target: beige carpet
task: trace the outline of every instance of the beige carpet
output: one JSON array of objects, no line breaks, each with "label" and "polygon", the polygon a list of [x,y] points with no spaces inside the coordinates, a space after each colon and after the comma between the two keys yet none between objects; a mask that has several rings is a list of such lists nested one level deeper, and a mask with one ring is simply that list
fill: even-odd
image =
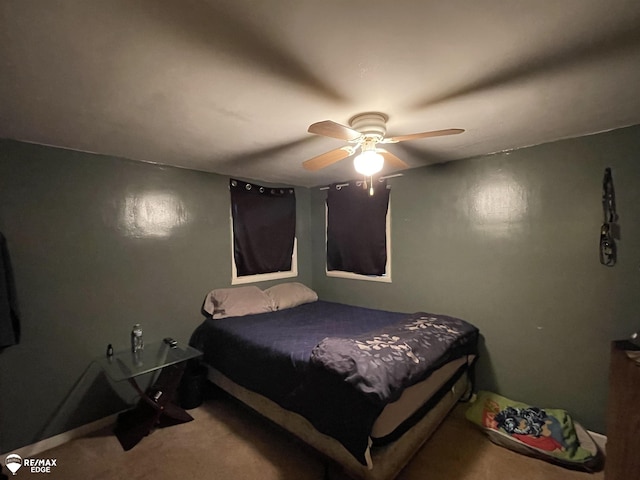
[{"label": "beige carpet", "polygon": [[[160,480],[169,479],[312,480],[325,478],[324,460],[311,449],[262,418],[225,396],[219,396],[190,412],[196,421],[155,431],[129,452],[124,452],[116,438],[107,429],[40,454],[37,458],[56,458],[57,464],[51,474],[39,476],[20,471],[21,477],[68,480],[147,479]],[[460,405],[450,416],[398,477],[404,480],[603,480],[603,473],[591,474],[563,469],[538,460],[528,458],[492,444],[462,416],[464,405]]]}]

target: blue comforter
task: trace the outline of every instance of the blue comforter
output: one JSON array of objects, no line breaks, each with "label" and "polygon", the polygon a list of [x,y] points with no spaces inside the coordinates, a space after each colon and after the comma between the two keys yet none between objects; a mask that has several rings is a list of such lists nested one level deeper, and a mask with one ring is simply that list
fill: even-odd
[{"label": "blue comforter", "polygon": [[284,407],[303,415],[320,431],[337,439],[364,465],[371,426],[386,404],[398,398],[403,389],[428,377],[431,372],[453,359],[476,353],[478,330],[460,319],[424,313],[414,314],[376,310],[322,301],[318,301],[282,311],[215,320],[208,318],[194,331],[190,344],[204,352],[204,360],[236,383],[267,397]]}]

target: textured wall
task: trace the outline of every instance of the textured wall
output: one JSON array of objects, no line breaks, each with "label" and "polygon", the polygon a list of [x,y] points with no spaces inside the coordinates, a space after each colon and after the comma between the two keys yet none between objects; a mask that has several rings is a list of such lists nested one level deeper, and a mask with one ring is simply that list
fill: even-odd
[{"label": "textured wall", "polygon": [[[297,188],[300,281],[313,286],[324,299],[404,311],[428,310],[460,316],[478,325],[484,335],[483,355],[479,368],[479,385],[527,402],[568,409],[589,428],[604,432],[609,341],[639,328],[640,306],[635,297],[640,290],[640,128],[636,127],[529,148],[514,152],[412,170],[392,181],[393,284],[381,284],[324,277],[324,191]],[[171,335],[183,343],[200,320],[199,308],[206,291],[230,284],[230,244],[227,177],[8,141],[0,141],[0,230],[6,235],[14,266],[22,319],[22,343],[0,353],[0,452],[6,452],[117,411],[133,398],[129,385],[112,385],[90,361],[104,352],[107,342],[126,349],[132,323],[142,322],[147,341]],[[597,262],[598,231],[601,223],[601,180],[605,166],[613,167],[621,229],[618,266],[606,269]]]},{"label": "textured wall", "polygon": [[[640,128],[636,127],[523,149],[517,151],[412,170],[392,180],[392,284],[329,278],[324,275],[324,191],[312,190],[314,287],[324,299],[403,311],[425,310],[458,316],[478,325],[484,337],[483,354],[479,367],[479,385],[522,401],[549,407],[566,408],[590,429],[604,433],[609,340],[626,336],[640,328],[640,222]],[[599,228],[603,220],[601,201],[603,171],[612,166],[621,228],[618,266],[611,268],[601,266],[598,257]]]},{"label": "textured wall", "polygon": [[[91,361],[104,353],[109,342],[117,349],[128,348],[130,327],[138,321],[143,326],[146,342],[172,336],[184,343],[201,319],[200,308],[205,294],[213,288],[231,285],[228,177],[8,141],[0,141],[0,228],[7,239],[14,270],[22,322],[22,343],[0,352],[0,452],[5,452],[119,411],[134,395],[128,384],[112,385]],[[300,281],[310,284],[309,190],[297,188]]]}]

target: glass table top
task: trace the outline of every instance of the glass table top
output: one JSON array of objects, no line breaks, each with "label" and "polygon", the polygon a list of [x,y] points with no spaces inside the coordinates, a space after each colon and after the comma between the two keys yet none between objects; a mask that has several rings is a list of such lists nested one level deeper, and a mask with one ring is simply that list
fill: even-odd
[{"label": "glass table top", "polygon": [[142,351],[134,353],[129,350],[114,353],[112,357],[102,356],[96,360],[112,380],[117,381],[133,378],[137,376],[152,372],[171,365],[196,358],[202,355],[202,352],[188,345],[179,345],[173,348],[162,341],[145,344]]}]

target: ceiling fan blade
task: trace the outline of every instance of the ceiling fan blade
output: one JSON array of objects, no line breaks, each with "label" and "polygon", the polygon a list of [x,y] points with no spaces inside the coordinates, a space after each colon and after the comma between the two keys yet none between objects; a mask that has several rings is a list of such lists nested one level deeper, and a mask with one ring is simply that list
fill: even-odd
[{"label": "ceiling fan blade", "polygon": [[432,137],[460,134],[464,132],[464,129],[445,129],[443,130],[431,131],[427,132],[417,133],[387,138],[383,140],[383,143],[395,143],[410,140]]},{"label": "ceiling fan blade", "polygon": [[355,140],[357,138],[361,136],[361,133],[348,127],[326,119],[325,121],[317,122],[309,126],[308,131],[310,133],[339,139],[347,141]]},{"label": "ceiling fan blade", "polygon": [[409,165],[399,158],[390,152],[384,149],[379,148],[375,150],[382,155],[387,162],[396,168],[403,169],[409,168]]},{"label": "ceiling fan blade", "polygon": [[324,168],[345,158],[351,155],[355,152],[355,148],[349,146],[345,146],[325,153],[303,162],[303,167],[308,170],[315,171]]}]

